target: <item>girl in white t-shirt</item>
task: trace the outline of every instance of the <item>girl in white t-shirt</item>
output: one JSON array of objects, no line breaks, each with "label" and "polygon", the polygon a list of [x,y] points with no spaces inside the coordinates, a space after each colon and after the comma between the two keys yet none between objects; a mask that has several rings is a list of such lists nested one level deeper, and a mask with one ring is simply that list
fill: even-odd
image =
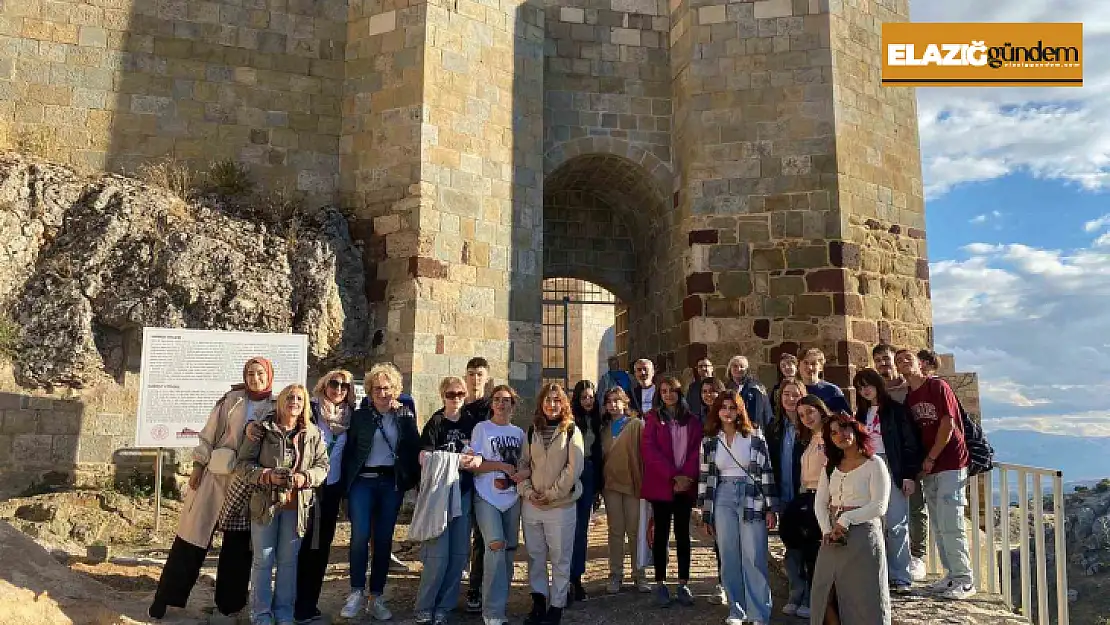
[{"label": "girl in white t-shirt", "polygon": [[471,446],[474,453],[483,459],[481,465],[476,469],[475,488],[477,495],[474,501],[475,516],[485,542],[483,593],[483,619],[485,625],[505,625],[507,621],[506,607],[510,590],[512,555],[518,543],[521,508],[516,485],[528,477],[528,472],[519,468],[526,435],[521,428],[511,423],[512,412],[520,397],[507,384],[495,387],[491,395],[491,419],[476,425],[471,436]]}]

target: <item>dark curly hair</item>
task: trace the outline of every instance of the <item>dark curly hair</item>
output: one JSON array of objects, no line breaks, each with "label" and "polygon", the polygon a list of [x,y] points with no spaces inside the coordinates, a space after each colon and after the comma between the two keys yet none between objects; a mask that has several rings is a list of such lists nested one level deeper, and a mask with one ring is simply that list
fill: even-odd
[{"label": "dark curly hair", "polygon": [[825,445],[825,454],[827,459],[826,470],[829,474],[835,468],[844,460],[844,452],[832,441],[832,430],[834,426],[840,429],[851,429],[854,435],[854,441],[857,448],[864,457],[871,458],[873,454],[870,438],[863,424],[858,421],[849,413],[841,411],[833,414],[823,425],[822,434]]}]

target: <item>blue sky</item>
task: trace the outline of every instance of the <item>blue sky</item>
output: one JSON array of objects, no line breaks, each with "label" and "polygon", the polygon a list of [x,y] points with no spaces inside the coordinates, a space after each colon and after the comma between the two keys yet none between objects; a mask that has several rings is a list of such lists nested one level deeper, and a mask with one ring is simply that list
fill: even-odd
[{"label": "blue sky", "polygon": [[1011,0],[978,4],[963,0],[911,0],[913,21],[968,22],[1084,22],[1085,87],[1046,89],[990,88],[919,88],[918,97],[937,349],[955,354],[958,369],[979,372],[985,425],[990,429],[1031,429],[1055,433],[1110,436],[1110,361],[1104,357],[1110,347],[1110,117],[1105,110],[1110,94],[1110,0]]}]

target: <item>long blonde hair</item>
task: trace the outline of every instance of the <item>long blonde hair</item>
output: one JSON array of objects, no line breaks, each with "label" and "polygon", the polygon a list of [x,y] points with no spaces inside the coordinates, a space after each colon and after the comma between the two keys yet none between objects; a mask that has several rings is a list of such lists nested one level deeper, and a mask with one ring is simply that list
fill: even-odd
[{"label": "long blonde hair", "polygon": [[288,413],[286,402],[292,393],[299,392],[303,401],[303,409],[297,419],[297,425],[300,427],[305,427],[309,421],[308,416],[311,411],[309,394],[305,386],[295,383],[287,386],[279,393],[276,401],[275,412],[275,421],[282,422]]},{"label": "long blonde hair", "polygon": [[327,384],[333,379],[339,379],[341,383],[346,383],[350,385],[344,402],[352,412],[357,408],[357,400],[355,391],[353,387],[353,375],[350,371],[343,369],[335,369],[328,372],[318,380],[313,389],[313,396],[321,399],[326,397],[326,392]]}]

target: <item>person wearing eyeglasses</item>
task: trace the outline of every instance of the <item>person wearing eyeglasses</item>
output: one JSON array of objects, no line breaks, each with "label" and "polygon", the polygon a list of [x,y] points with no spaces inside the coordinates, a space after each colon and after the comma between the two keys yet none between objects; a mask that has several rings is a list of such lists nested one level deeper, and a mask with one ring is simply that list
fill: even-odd
[{"label": "person wearing eyeglasses", "polygon": [[421,435],[422,457],[437,451],[460,455],[459,470],[460,515],[449,518],[441,536],[423,543],[421,554],[423,568],[416,600],[415,621],[418,625],[446,625],[449,613],[458,605],[463,570],[469,557],[474,478],[471,471],[481,463],[471,450],[471,437],[477,422],[472,415],[462,409],[467,395],[463,380],[454,376],[448,376],[439,384],[443,407],[436,411],[425,425]]},{"label": "person wearing eyeglasses", "polygon": [[[402,375],[392,363],[378,363],[370,369],[364,380],[368,401],[353,414],[343,455],[341,484],[348,500],[348,515],[351,521],[350,560],[350,592],[340,613],[343,618],[354,619],[364,608],[374,620],[383,621],[393,618],[382,597],[390,568],[393,535],[404,494],[420,482],[419,450],[419,432],[413,410],[395,401],[402,391]],[[370,571],[369,589],[366,585],[368,563]]]},{"label": "person wearing eyeglasses", "polygon": [[326,481],[316,487],[312,504],[309,511],[307,530],[298,555],[296,600],[294,614],[297,623],[311,623],[321,621],[324,615],[317,607],[334,537],[342,495],[341,476],[343,451],[351,418],[356,406],[356,399],[352,384],[353,376],[348,370],[331,370],[320,378],[313,389],[313,396],[310,402],[311,423],[319,429],[329,456],[329,469]]}]

